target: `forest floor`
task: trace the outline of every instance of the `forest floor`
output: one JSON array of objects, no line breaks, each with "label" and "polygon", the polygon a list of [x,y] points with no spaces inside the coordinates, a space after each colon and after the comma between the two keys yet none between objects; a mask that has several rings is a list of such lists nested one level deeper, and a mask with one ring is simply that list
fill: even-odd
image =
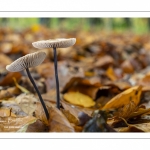
[{"label": "forest floor", "polygon": [[[78,31],[66,33],[63,31],[53,31],[41,26],[36,25],[20,32],[14,31],[8,28],[1,28],[0,31],[0,112],[0,132],[149,132],[150,130],[150,35],[137,35],[130,33],[118,34],[120,33],[109,33],[99,32],[95,33],[91,32]],[[25,71],[19,72],[10,72],[6,70],[6,66],[10,64],[17,59],[25,55],[39,51],[39,50],[33,47],[31,43],[41,40],[53,39],[54,38],[76,38],[76,43],[72,46],[68,48],[60,48],[57,52],[60,95],[60,110],[56,108],[56,92],[55,77],[53,55],[52,51],[44,50],[47,54],[47,56],[43,63],[36,67],[29,69],[43,98],[51,117],[47,120],[41,104],[35,91]]]}]

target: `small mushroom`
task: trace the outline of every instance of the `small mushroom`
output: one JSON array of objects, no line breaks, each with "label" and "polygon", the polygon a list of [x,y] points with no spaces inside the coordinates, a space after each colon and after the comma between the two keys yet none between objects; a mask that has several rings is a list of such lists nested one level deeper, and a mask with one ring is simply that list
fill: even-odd
[{"label": "small mushroom", "polygon": [[34,80],[31,75],[29,69],[30,67],[34,67],[40,65],[44,60],[46,56],[46,53],[44,52],[37,52],[29,54],[28,54],[24,56],[19,58],[13,62],[11,64],[6,66],[6,69],[11,72],[19,72],[25,69],[26,69],[27,74],[36,91],[40,100],[41,103],[45,112],[47,119],[49,119],[49,114],[43,99],[42,98],[42,97],[34,81]]},{"label": "small mushroom", "polygon": [[63,38],[59,38],[57,39],[53,39],[45,40],[34,42],[31,44],[36,48],[40,49],[49,48],[53,48],[54,58],[55,75],[56,83],[57,100],[57,108],[60,109],[60,102],[59,87],[59,81],[58,77],[57,64],[57,55],[56,48],[64,48],[69,47],[75,44],[76,40],[76,38],[71,38],[67,39]]}]

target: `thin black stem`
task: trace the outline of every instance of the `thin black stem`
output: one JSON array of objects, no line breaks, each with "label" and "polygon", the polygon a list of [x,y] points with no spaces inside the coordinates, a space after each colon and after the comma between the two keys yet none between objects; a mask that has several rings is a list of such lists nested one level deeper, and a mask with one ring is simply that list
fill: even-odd
[{"label": "thin black stem", "polygon": [[49,114],[43,99],[42,98],[42,97],[33,79],[28,68],[27,67],[26,71],[30,80],[34,87],[37,93],[41,103],[45,112],[47,119],[48,121],[49,119]]},{"label": "thin black stem", "polygon": [[59,88],[59,81],[58,77],[57,64],[57,55],[56,48],[53,48],[54,56],[54,62],[55,72],[56,86],[57,102],[57,108],[60,109],[60,101]]}]

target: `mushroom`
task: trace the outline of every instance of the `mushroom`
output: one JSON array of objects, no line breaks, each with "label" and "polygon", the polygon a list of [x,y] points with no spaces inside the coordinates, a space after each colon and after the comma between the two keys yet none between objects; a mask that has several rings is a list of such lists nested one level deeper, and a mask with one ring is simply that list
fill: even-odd
[{"label": "mushroom", "polygon": [[39,52],[41,51],[37,52],[25,55],[25,56],[19,58],[13,62],[9,65],[6,66],[6,69],[11,72],[19,72],[25,69],[26,69],[27,74],[37,93],[41,103],[43,107],[44,111],[46,115],[46,118],[49,119],[49,114],[43,99],[42,98],[42,97],[34,81],[34,80],[31,75],[29,69],[30,67],[34,67],[40,65],[44,60],[46,56],[46,53],[44,52]]},{"label": "mushroom", "polygon": [[49,48],[53,48],[54,58],[55,75],[56,82],[56,86],[57,100],[57,108],[60,109],[60,102],[59,87],[59,81],[58,77],[57,64],[57,55],[56,48],[64,48],[69,47],[75,44],[76,40],[76,38],[71,38],[67,39],[63,38],[59,38],[57,39],[53,39],[45,40],[34,42],[31,44],[36,48],[40,49]]}]

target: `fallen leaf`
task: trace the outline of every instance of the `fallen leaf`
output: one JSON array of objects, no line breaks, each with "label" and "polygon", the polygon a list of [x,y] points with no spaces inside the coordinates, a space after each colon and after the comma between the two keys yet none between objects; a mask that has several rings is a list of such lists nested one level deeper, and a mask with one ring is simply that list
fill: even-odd
[{"label": "fallen leaf", "polygon": [[9,116],[20,117],[26,116],[28,115],[24,112],[22,110],[15,101],[15,98],[11,98],[13,99],[9,99],[6,101],[7,100],[2,100],[0,104],[1,104],[1,108],[7,109],[12,111],[9,112],[12,114]]},{"label": "fallen leaf", "polygon": [[[48,121],[46,115],[43,108],[41,103],[40,102],[36,102],[36,107],[34,113],[35,117],[41,120],[45,125],[49,126],[49,123],[50,119]],[[49,108],[46,104],[47,109],[49,113],[49,115],[51,119],[50,106]]]},{"label": "fallen leaf", "polygon": [[144,87],[150,87],[150,73],[146,74],[138,83],[138,84],[143,86]]},{"label": "fallen leaf", "polygon": [[140,86],[135,86],[131,88],[130,88],[119,94],[113,98],[107,103],[105,105],[102,109],[105,110],[103,109],[108,109],[119,108],[124,106],[130,103],[130,101],[133,101],[135,104],[136,107],[139,103],[140,101],[141,91],[142,93],[142,87]]},{"label": "fallen leaf", "polygon": [[50,117],[51,115],[50,120],[50,128],[49,132],[75,132],[74,128],[72,127],[68,120],[61,111],[56,108],[51,108],[50,111]]},{"label": "fallen leaf", "polygon": [[73,104],[85,107],[91,107],[95,105],[95,103],[91,97],[90,99],[90,97],[79,92],[67,92],[69,93],[65,93],[63,96],[64,99],[69,102]]},{"label": "fallen leaf", "polygon": [[83,78],[77,77],[73,77],[65,86],[62,91],[62,93],[71,92],[79,92],[84,94],[87,95],[93,99],[95,99],[98,91],[101,86],[102,85],[98,82],[94,83],[92,83],[88,80]]},{"label": "fallen leaf", "polygon": [[87,108],[82,107],[73,105],[63,100],[61,100],[61,103],[64,109],[69,111],[71,114],[77,118],[78,118],[78,116],[80,112],[84,112],[84,113],[89,115],[90,117],[93,111],[93,109]]},{"label": "fallen leaf", "polygon": [[95,63],[94,66],[97,67],[103,67],[108,66],[114,64],[114,60],[111,56],[107,55],[104,56],[99,58],[98,59]]},{"label": "fallen leaf", "polygon": [[11,116],[11,109],[5,108],[0,108],[0,117],[7,117]]},{"label": "fallen leaf", "polygon": [[22,93],[24,94],[21,94],[15,98],[15,101],[25,113],[31,116],[33,116],[33,112],[35,111],[37,106],[36,105],[37,102],[39,102],[37,98],[32,94],[28,94]]},{"label": "fallen leaf", "polygon": [[131,114],[130,117],[131,118],[142,116],[149,114],[150,114],[150,108],[146,109],[143,108],[139,108],[139,109]]},{"label": "fallen leaf", "polygon": [[14,86],[14,82],[13,77],[17,79],[19,81],[21,77],[21,76],[20,72],[10,72],[0,81],[0,85],[3,86],[12,85],[13,84]]},{"label": "fallen leaf", "polygon": [[115,74],[115,72],[114,72],[112,67],[109,67],[106,71],[106,75],[113,81],[117,80],[117,78]]},{"label": "fallen leaf", "polygon": [[119,118],[123,118],[127,119],[131,118],[132,114],[136,111],[137,111],[137,109],[136,104],[132,101],[129,102],[129,103],[123,106],[116,110],[118,111],[114,114],[115,116],[115,118],[116,116],[119,121],[121,119]]},{"label": "fallen leaf", "polygon": [[123,91],[128,89],[131,88],[131,84],[129,82],[121,81],[110,81],[105,84],[107,86],[116,87]]},{"label": "fallen leaf", "polygon": [[150,123],[143,123],[139,124],[133,124],[135,125],[128,124],[128,127],[124,127],[116,128],[114,129],[117,130],[119,132],[150,132]]},{"label": "fallen leaf", "polygon": [[20,94],[20,90],[16,87],[11,87],[5,90],[1,90],[0,93],[0,99],[4,99],[12,97],[18,94]]},{"label": "fallen leaf", "polygon": [[79,120],[67,110],[63,109],[61,109],[61,111],[66,117],[69,121],[71,123],[75,123],[73,124],[77,125],[79,124]]},{"label": "fallen leaf", "polygon": [[121,69],[122,68],[124,73],[133,73],[134,71],[134,69],[132,65],[129,60],[125,60],[121,65]]},{"label": "fallen leaf", "polygon": [[45,125],[42,121],[38,120],[35,120],[37,121],[29,125],[28,126],[26,132],[48,132],[49,128],[49,127]]}]

